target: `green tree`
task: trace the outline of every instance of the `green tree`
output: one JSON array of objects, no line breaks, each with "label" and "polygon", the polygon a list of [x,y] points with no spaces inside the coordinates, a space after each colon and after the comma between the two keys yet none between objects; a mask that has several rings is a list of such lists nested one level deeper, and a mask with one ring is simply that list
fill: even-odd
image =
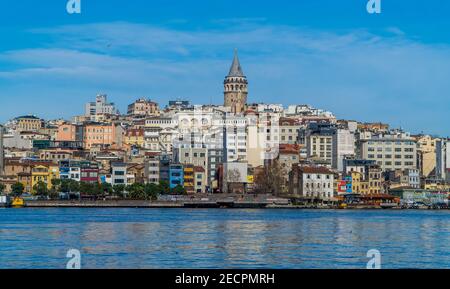
[{"label": "green tree", "polygon": [[5,191],[6,187],[4,184],[0,184],[0,193],[3,193]]},{"label": "green tree", "polygon": [[183,195],[187,193],[185,188],[183,186],[179,185],[177,185],[172,191],[173,194],[178,195]]},{"label": "green tree", "polygon": [[51,180],[52,188],[55,188],[56,191],[60,191],[61,187],[62,180],[60,179],[53,179]]},{"label": "green tree", "polygon": [[70,192],[70,181],[74,181],[70,179],[64,179],[60,181],[62,182],[61,183],[60,188],[61,192],[67,193]]},{"label": "green tree", "polygon": [[158,187],[159,194],[164,195],[170,194],[170,186],[168,181],[160,181]]},{"label": "green tree", "polygon": [[13,184],[11,188],[12,192],[12,195],[16,197],[21,196],[23,194],[24,190],[24,185],[22,183],[18,182],[14,184]]},{"label": "green tree", "polygon": [[49,192],[49,196],[53,199],[56,199],[58,197],[58,193],[61,191],[61,187],[62,181],[61,179],[51,179],[52,187]]},{"label": "green tree", "polygon": [[38,182],[38,183],[33,186],[33,191],[34,191],[36,195],[41,196],[45,196],[49,195],[49,191],[46,183],[41,181]]},{"label": "green tree", "polygon": [[86,195],[91,196],[95,193],[94,192],[95,188],[94,188],[93,184],[85,182],[80,182],[79,187],[80,192]]},{"label": "green tree", "polygon": [[135,183],[126,187],[126,191],[128,192],[131,199],[134,199],[141,200],[146,198],[145,188],[143,184],[137,183]]},{"label": "green tree", "polygon": [[156,200],[161,192],[160,189],[159,185],[157,185],[153,183],[149,183],[144,186],[145,193],[145,199],[148,200]]},{"label": "green tree", "polygon": [[108,195],[108,196],[113,194],[114,193],[113,186],[109,183],[102,183],[101,186],[101,192],[102,196]]},{"label": "green tree", "polygon": [[80,190],[80,183],[78,181],[74,180],[69,180],[68,183],[68,192],[79,192]]},{"label": "green tree", "polygon": [[113,194],[116,196],[120,198],[124,198],[124,194],[126,186],[122,184],[118,184],[120,185],[114,185],[113,188]]}]

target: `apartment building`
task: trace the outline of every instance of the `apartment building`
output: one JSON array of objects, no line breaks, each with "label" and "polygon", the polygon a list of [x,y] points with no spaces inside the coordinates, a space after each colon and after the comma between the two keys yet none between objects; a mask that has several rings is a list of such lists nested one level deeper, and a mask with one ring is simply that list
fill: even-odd
[{"label": "apartment building", "polygon": [[84,125],[84,131],[83,135],[84,139],[83,141],[85,149],[90,149],[94,146],[98,145],[103,146],[112,146],[116,141],[116,126],[113,124],[91,123],[88,123]]},{"label": "apartment building", "polygon": [[296,119],[283,117],[279,119],[279,140],[280,144],[298,144],[299,142],[299,135],[301,126],[298,120]]},{"label": "apartment building", "polygon": [[324,167],[314,167],[294,165],[289,178],[289,193],[300,196],[307,199],[311,199],[331,200],[334,196],[334,176],[333,172],[328,169]]},{"label": "apartment building", "polygon": [[69,123],[63,123],[59,125],[58,126],[56,136],[56,141],[83,141],[83,126],[81,125]]},{"label": "apartment building", "polygon": [[401,132],[395,132],[388,134],[369,134],[367,138],[360,139],[358,142],[359,157],[363,159],[373,160],[380,166],[383,171],[393,171],[398,169],[403,170],[416,168],[417,164],[417,146],[416,142],[409,134]]},{"label": "apartment building", "polygon": [[428,135],[419,135],[413,137],[417,143],[417,159],[419,171],[421,176],[427,177],[435,170],[436,166],[436,145],[437,139],[432,137]]},{"label": "apartment building", "polygon": [[309,159],[310,158],[317,158],[324,161],[331,166],[333,159],[333,142],[334,136],[336,132],[336,128],[328,123],[311,123],[305,132],[306,135],[305,140]]},{"label": "apartment building", "polygon": [[195,166],[197,167],[194,167],[194,181],[195,183],[194,187],[195,193],[206,193],[207,189],[207,175],[204,168],[199,166]]},{"label": "apartment building", "polygon": [[40,130],[44,125],[44,121],[41,119],[33,115],[26,115],[24,116],[20,116],[16,118],[15,117],[14,123],[15,121],[15,127],[16,131],[33,131],[35,132]]},{"label": "apartment building", "polygon": [[139,129],[131,128],[127,130],[126,131],[123,139],[123,143],[130,146],[144,147],[145,143],[145,136],[144,129]]},{"label": "apartment building", "polygon": [[441,179],[444,180],[450,181],[450,140],[448,139],[439,139],[436,143],[436,177]]},{"label": "apartment building", "polygon": [[160,180],[160,153],[152,152],[146,152],[145,155],[145,161],[144,159],[145,167],[145,175],[148,183],[159,184]]},{"label": "apartment building", "polygon": [[115,104],[113,103],[109,103],[107,100],[107,95],[103,95],[99,94],[96,98],[95,102],[90,102],[85,105],[85,116],[88,117],[95,117],[96,115],[100,115],[105,114],[114,115],[119,114],[119,111],[115,108]]},{"label": "apartment building", "polygon": [[144,98],[140,98],[133,103],[129,105],[127,111],[128,115],[139,116],[159,116],[160,113],[158,104],[157,103],[150,100]]}]

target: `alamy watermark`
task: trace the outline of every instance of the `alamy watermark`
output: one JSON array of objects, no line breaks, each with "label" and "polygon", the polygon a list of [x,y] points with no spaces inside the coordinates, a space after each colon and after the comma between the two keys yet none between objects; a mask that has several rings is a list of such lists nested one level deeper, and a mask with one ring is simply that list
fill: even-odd
[{"label": "alamy watermark", "polygon": [[380,251],[375,249],[372,249],[368,251],[366,256],[370,259],[367,264],[367,269],[381,269],[381,255]]},{"label": "alamy watermark", "polygon": [[69,260],[66,265],[66,269],[81,269],[81,254],[79,250],[75,249],[71,249],[67,252],[66,257],[70,259]]},{"label": "alamy watermark", "polygon": [[81,0],[68,0],[67,4],[66,5],[66,10],[68,14],[81,14]]},{"label": "alamy watermark", "polygon": [[[66,10],[68,14],[81,14],[81,0],[68,0],[66,6]],[[381,12],[381,0],[368,0],[366,7],[368,13],[371,14],[380,14]]]},{"label": "alamy watermark", "polygon": [[380,14],[381,12],[381,0],[369,0],[366,7],[368,13],[371,14]]}]

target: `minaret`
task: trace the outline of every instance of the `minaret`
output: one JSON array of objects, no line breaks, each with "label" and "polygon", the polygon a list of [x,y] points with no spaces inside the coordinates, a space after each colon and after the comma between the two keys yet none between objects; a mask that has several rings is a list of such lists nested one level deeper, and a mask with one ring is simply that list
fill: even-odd
[{"label": "minaret", "polygon": [[231,112],[236,113],[240,113],[244,111],[247,102],[248,90],[248,82],[246,77],[243,73],[238,57],[237,50],[235,52],[233,62],[230,70],[228,76],[226,76],[224,83],[224,105],[231,108]]}]

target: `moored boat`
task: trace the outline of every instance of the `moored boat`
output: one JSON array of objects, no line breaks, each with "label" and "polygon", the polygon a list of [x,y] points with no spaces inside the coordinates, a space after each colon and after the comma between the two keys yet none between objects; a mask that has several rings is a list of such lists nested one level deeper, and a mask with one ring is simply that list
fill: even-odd
[{"label": "moored boat", "polygon": [[20,208],[25,206],[25,202],[24,199],[19,197],[15,197],[11,203],[11,207],[16,208]]}]

